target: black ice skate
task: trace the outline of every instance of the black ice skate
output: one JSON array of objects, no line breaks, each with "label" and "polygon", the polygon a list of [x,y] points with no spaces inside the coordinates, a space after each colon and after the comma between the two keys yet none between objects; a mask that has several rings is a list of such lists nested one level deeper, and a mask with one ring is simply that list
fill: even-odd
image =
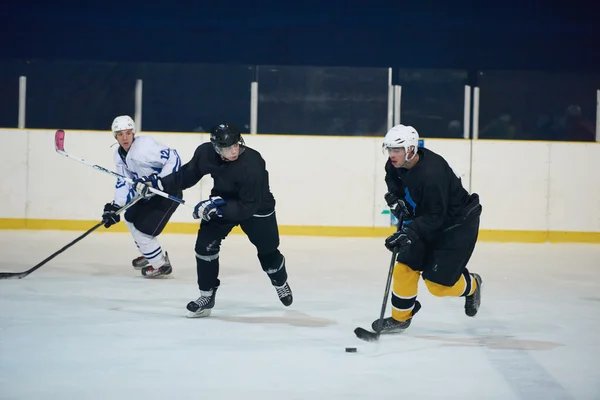
[{"label": "black ice skate", "polygon": [[147,278],[152,278],[164,275],[168,275],[172,273],[172,267],[167,252],[165,252],[165,264],[157,269],[149,265],[141,269],[141,274]]},{"label": "black ice skate", "polygon": [[471,274],[477,285],[475,290],[473,294],[469,296],[466,296],[465,301],[465,311],[466,315],[470,317],[474,317],[477,313],[480,306],[481,301],[482,283],[482,278],[477,273]]},{"label": "black ice skate", "polygon": [[186,307],[188,311],[185,317],[192,318],[198,318],[207,317],[211,315],[211,311],[215,304],[216,293],[218,288],[218,286],[211,291],[200,291],[201,295],[197,300],[189,302]]},{"label": "black ice skate", "polygon": [[293,301],[293,297],[291,289],[288,283],[287,282],[282,286],[274,286],[276,290],[278,296],[283,305],[287,307],[291,305]]},{"label": "black ice skate", "polygon": [[[420,310],[421,306],[420,301],[416,301],[412,312],[411,318],[404,321],[395,321],[392,317],[384,318],[380,334],[390,334],[403,332],[405,330],[410,326],[413,316]],[[379,318],[372,323],[372,329],[376,332],[378,332],[379,326]]]},{"label": "black ice skate", "polygon": [[145,267],[149,265],[149,263],[147,259],[143,256],[140,256],[132,260],[132,265],[136,270],[140,270]]}]

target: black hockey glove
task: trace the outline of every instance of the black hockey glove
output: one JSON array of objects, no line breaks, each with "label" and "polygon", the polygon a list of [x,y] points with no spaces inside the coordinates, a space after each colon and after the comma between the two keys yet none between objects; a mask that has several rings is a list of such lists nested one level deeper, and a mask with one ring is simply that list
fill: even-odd
[{"label": "black hockey glove", "polygon": [[391,213],[397,218],[400,219],[401,214],[404,221],[414,220],[414,211],[411,205],[404,198],[400,198],[393,193],[387,192],[384,196],[385,201],[390,208]]},{"label": "black hockey glove", "polygon": [[158,190],[164,191],[163,187],[157,174],[151,174],[151,175],[138,178],[133,180],[133,189],[141,196],[146,199],[155,195],[148,189],[151,187]]},{"label": "black hockey glove", "polygon": [[409,246],[415,242],[419,239],[417,235],[406,227],[386,238],[385,245],[388,250],[392,251],[396,248],[400,249],[404,247]]},{"label": "black hockey glove", "polygon": [[116,213],[121,207],[114,203],[107,203],[104,207],[104,211],[102,217],[102,221],[107,229],[111,226],[120,222],[120,216]]},{"label": "black hockey glove", "polygon": [[218,196],[211,196],[209,199],[201,201],[194,207],[193,218],[196,219],[201,219],[207,222],[211,220],[211,218],[216,217],[222,217],[223,213],[219,207],[220,207],[226,204],[225,200]]}]

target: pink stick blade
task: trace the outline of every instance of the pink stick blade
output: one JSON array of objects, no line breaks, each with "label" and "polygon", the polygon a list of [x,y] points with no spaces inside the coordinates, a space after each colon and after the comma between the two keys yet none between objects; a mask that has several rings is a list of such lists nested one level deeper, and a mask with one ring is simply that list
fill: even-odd
[{"label": "pink stick blade", "polygon": [[55,134],[55,147],[56,151],[64,151],[64,146],[65,132],[62,130],[57,130]]}]

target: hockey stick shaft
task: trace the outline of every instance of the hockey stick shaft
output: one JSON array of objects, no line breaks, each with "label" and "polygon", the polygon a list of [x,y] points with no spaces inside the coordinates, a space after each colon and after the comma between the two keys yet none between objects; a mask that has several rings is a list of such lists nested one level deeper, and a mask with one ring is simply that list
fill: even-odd
[{"label": "hockey stick shaft", "polygon": [[[23,272],[18,273],[0,272],[0,279],[6,279],[15,278],[19,279],[24,278],[50,261],[84,238],[103,225],[105,223],[102,221],[97,224],[75,239],[60,249],[49,256],[45,259],[28,270]],[[136,197],[132,201],[115,212],[115,214],[120,214],[133,205],[143,197]]]},{"label": "hockey stick shaft", "polygon": [[[94,164],[84,159],[65,152],[64,145],[65,134],[64,130],[57,130],[55,134],[55,148],[57,153],[86,165],[106,174],[122,179],[128,183],[133,185],[133,180],[127,177],[110,170],[96,164]],[[155,194],[179,203],[183,205],[187,205],[184,200],[149,186],[149,191]]]},{"label": "hockey stick shaft", "polygon": [[[392,252],[389,270],[380,314],[375,331],[374,333],[358,326],[354,331],[355,335],[360,339],[372,342],[378,340],[383,328],[383,322],[389,295],[395,265],[398,252],[397,247],[395,247]],[[398,232],[402,227],[404,214],[400,214],[397,229]]]},{"label": "hockey stick shaft", "polygon": [[[394,267],[395,265],[398,252],[398,248],[394,246],[392,253],[386,285],[384,295],[384,296],[376,332],[378,336],[381,332],[383,327],[383,321],[384,317],[389,296],[389,293],[393,276]],[[401,214],[398,221],[397,230],[398,231],[402,228],[403,220],[403,215]]]}]

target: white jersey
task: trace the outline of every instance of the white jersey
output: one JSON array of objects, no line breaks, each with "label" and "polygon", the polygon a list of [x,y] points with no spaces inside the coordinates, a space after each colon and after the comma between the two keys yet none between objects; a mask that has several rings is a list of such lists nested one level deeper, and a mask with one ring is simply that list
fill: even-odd
[{"label": "white jersey", "polygon": [[[150,136],[136,136],[124,159],[119,151],[120,146],[115,150],[114,157],[114,161],[116,165],[116,172],[121,175],[133,179],[154,174],[163,177],[179,170],[181,166],[181,161],[177,151],[161,144],[157,142]],[[117,180],[114,199],[114,203],[120,206],[124,206],[134,197],[135,193],[131,185],[119,177]]]}]

